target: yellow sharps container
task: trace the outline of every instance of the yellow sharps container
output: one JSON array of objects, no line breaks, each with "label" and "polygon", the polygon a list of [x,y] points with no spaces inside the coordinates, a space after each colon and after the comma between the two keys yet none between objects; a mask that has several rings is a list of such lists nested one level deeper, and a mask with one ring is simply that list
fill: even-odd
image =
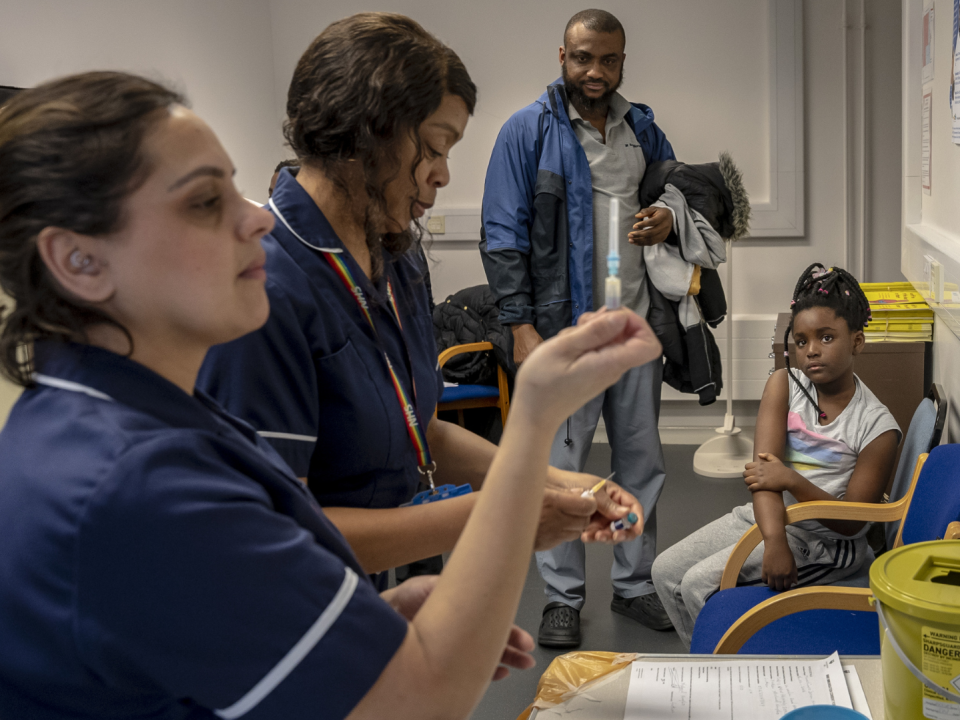
[{"label": "yellow sharps container", "polygon": [[883,555],[870,567],[870,582],[881,626],[881,651],[884,691],[885,717],[895,720],[960,720],[960,541],[933,541],[904,546]]}]

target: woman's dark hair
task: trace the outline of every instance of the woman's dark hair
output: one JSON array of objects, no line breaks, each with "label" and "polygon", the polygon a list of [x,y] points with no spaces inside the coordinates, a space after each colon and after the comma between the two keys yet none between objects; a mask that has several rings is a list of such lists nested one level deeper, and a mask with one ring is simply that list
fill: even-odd
[{"label": "woman's dark hair", "polygon": [[28,386],[33,375],[33,343],[38,340],[53,339],[85,342],[90,325],[107,323],[119,328],[133,341],[124,327],[104,313],[69,296],[48,271],[35,244],[40,231],[51,226],[93,236],[107,235],[122,228],[124,201],[149,175],[148,159],[142,153],[143,140],[150,129],[161,119],[159,111],[184,102],[183,96],[142,77],[113,72],[91,72],[58,79],[17,94],[0,111],[0,287],[15,302],[12,312],[0,306],[0,372],[18,384]]},{"label": "woman's dark hair", "polygon": [[462,62],[454,52],[406,16],[384,13],[360,13],[331,24],[316,38],[297,63],[289,90],[284,135],[302,164],[320,169],[349,198],[348,162],[360,169],[370,206],[365,209],[363,221],[375,276],[381,269],[380,243],[392,252],[406,252],[423,233],[417,222],[418,236],[407,230],[381,237],[380,229],[386,216],[384,187],[399,174],[401,141],[410,136],[417,145],[411,176],[425,156],[417,129],[437,109],[446,93],[462,98],[470,115],[475,109],[477,90]]},{"label": "woman's dark hair", "polygon": [[848,272],[841,268],[826,268],[817,262],[807,268],[797,282],[791,303],[791,319],[784,336],[784,353],[787,372],[815,408],[820,419],[826,417],[816,402],[794,375],[790,367],[788,341],[793,329],[794,320],[801,311],[817,307],[824,307],[832,309],[836,316],[844,320],[852,332],[860,331],[869,324],[872,318],[869,302],[856,279]]}]

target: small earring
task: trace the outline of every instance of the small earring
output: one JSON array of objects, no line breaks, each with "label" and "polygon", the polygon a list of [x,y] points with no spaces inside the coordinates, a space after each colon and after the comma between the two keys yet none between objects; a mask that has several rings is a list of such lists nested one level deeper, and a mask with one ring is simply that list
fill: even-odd
[{"label": "small earring", "polygon": [[70,254],[69,259],[71,266],[79,270],[82,270],[88,267],[92,261],[91,257],[87,255],[84,255],[77,249]]}]

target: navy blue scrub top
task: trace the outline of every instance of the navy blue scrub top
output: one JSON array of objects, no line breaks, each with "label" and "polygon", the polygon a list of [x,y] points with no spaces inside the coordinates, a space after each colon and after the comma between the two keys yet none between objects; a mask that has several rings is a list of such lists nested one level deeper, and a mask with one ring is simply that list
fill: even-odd
[{"label": "navy blue scrub top", "polygon": [[[384,277],[376,284],[370,282],[336,235],[323,213],[287,169],[280,174],[272,199],[280,213],[272,233],[264,238],[270,317],[263,329],[210,350],[197,385],[267,438],[299,477],[306,477],[311,490],[322,506],[389,508],[404,504],[416,493],[420,478],[417,459],[377,338],[357,304],[318,247],[339,252],[365,294],[382,344],[410,397],[415,380],[417,410],[424,427],[430,422],[444,384],[439,370],[422,253],[415,250],[395,257],[384,250]],[[403,333],[391,317],[384,279],[391,279],[401,316]]]},{"label": "navy blue scrub top", "polygon": [[31,718],[343,718],[373,685],[405,637],[407,623],[379,598],[346,543],[286,465],[256,433],[199,392],[192,397],[143,366],[102,349],[58,343],[38,345],[38,385],[21,394],[0,438],[0,718]]}]

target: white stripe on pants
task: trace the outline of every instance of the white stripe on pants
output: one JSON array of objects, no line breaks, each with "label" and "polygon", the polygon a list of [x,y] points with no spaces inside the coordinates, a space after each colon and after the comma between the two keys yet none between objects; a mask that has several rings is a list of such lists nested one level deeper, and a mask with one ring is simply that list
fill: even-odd
[{"label": "white stripe on pants", "polygon": [[[752,503],[736,508],[730,513],[710,523],[662,553],[653,564],[653,580],[660,598],[681,639],[689,648],[696,619],[709,597],[718,590],[724,568],[734,546],[755,523]],[[868,557],[866,537],[841,540],[793,526],[787,526],[787,539],[797,564],[799,586],[833,583],[855,573]],[[744,563],[737,585],[762,585],[761,575],[764,544],[761,542]]]}]

